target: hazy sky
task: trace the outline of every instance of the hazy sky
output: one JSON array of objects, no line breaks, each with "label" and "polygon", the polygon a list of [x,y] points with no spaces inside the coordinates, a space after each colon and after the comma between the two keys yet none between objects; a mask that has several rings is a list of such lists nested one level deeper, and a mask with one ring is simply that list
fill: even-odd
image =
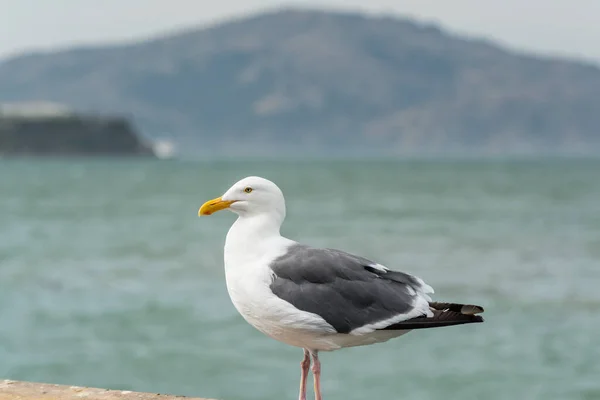
[{"label": "hazy sky", "polygon": [[34,49],[48,49],[76,44],[132,40],[175,30],[185,27],[199,25],[246,13],[285,5],[355,9],[378,13],[390,13],[414,16],[424,20],[436,21],[456,32],[492,37],[515,48],[536,50],[540,52],[567,55],[600,61],[600,0],[505,0],[497,1],[475,0],[334,0],[312,1],[236,0],[0,0],[0,58],[16,53]]}]

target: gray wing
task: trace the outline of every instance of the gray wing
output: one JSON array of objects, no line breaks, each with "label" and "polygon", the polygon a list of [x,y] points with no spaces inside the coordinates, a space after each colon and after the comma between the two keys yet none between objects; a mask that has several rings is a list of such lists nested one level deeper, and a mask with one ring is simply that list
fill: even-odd
[{"label": "gray wing", "polygon": [[[273,293],[301,310],[317,314],[335,328],[338,333],[347,333],[365,326],[389,320],[389,325],[408,319],[428,315],[428,293],[433,293],[432,289],[417,277],[398,271],[393,271],[367,259],[334,249],[319,249],[297,244],[290,247],[287,253],[273,261],[270,266],[274,273],[270,287]],[[380,328],[384,330],[387,325]]]}]

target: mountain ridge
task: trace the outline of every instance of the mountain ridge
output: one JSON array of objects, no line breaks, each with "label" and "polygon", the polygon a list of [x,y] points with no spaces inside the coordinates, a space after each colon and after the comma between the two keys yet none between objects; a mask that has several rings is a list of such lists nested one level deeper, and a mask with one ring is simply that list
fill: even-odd
[{"label": "mountain ridge", "polygon": [[445,152],[452,151],[502,153],[576,152],[600,152],[600,68],[590,63],[549,56],[519,53],[484,39],[449,34],[433,24],[417,22],[403,18],[289,8],[236,19],[197,29],[191,29],[137,42],[103,47],[79,47],[56,52],[33,53],[0,61],[0,101],[27,101],[40,99],[62,103],[85,112],[129,113],[150,138],[169,136],[191,153],[295,151],[369,151],[385,153]]}]

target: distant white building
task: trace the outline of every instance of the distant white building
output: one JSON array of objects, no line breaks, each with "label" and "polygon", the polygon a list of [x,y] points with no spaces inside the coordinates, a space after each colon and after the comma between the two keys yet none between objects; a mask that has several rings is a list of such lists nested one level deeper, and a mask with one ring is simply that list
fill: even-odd
[{"label": "distant white building", "polygon": [[161,159],[169,159],[173,158],[176,154],[176,149],[174,143],[168,140],[163,139],[159,139],[154,141],[152,146],[155,156]]},{"label": "distant white building", "polygon": [[63,117],[69,116],[73,114],[72,110],[66,105],[58,103],[43,101],[32,101],[29,102],[0,103],[0,116],[31,118]]}]

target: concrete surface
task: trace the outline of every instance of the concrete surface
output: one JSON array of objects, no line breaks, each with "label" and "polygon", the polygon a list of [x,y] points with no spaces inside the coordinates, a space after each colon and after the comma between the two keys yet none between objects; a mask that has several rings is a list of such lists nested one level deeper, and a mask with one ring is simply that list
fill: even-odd
[{"label": "concrete surface", "polygon": [[127,391],[62,385],[6,380],[0,380],[0,400],[80,400],[84,399],[89,400],[215,400],[173,395]]}]

